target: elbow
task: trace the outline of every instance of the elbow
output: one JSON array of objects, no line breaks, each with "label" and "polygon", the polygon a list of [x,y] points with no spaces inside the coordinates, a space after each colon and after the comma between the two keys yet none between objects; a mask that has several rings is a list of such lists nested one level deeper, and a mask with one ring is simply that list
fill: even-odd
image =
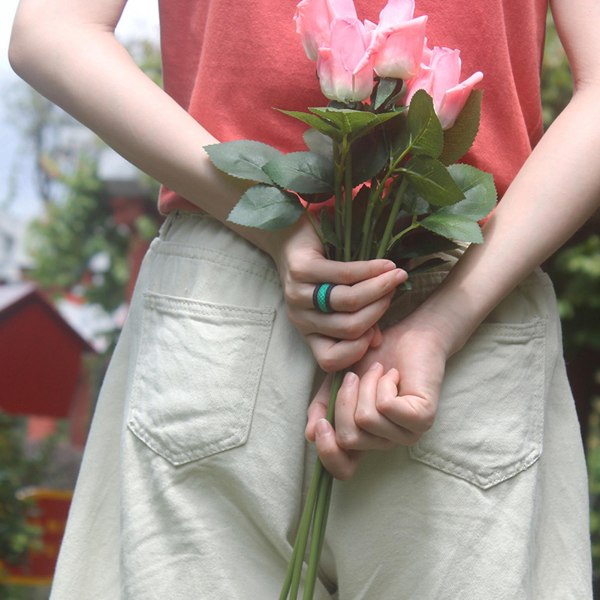
[{"label": "elbow", "polygon": [[22,78],[28,80],[31,72],[38,61],[36,57],[36,51],[37,45],[34,41],[34,35],[26,17],[18,12],[12,27],[8,50],[8,57],[9,63],[14,72]]},{"label": "elbow", "polygon": [[21,0],[12,28],[8,50],[8,59],[11,67],[17,75],[35,87],[38,80],[44,80],[50,75],[54,75],[61,62],[61,48],[66,42],[65,29],[52,14],[31,7],[28,2]]},{"label": "elbow", "polygon": [[22,41],[22,33],[14,24],[12,30],[8,50],[8,60],[11,67],[16,74],[22,77],[22,73],[26,67],[26,62],[24,58],[24,45]]}]

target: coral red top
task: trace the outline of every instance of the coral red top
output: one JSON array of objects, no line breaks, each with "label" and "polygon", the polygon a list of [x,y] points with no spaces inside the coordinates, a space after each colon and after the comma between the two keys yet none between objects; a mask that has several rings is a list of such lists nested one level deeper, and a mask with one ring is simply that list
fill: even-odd
[{"label": "coral red top", "polygon": [[[304,110],[309,106],[322,106],[326,104],[315,75],[315,65],[305,55],[293,21],[296,1],[255,0],[251,2],[223,0],[160,0],[161,36],[165,90],[219,140],[252,139],[268,143],[284,151],[304,150],[302,133],[306,126],[273,109]],[[460,49],[463,62],[463,79],[478,69],[484,72],[484,78],[480,86],[485,90],[480,130],[474,145],[464,160],[494,175],[498,191],[502,195],[542,134],[542,119],[540,95],[540,75],[548,0],[508,3],[503,0],[416,0],[416,15],[428,14],[427,34],[428,44]],[[192,204],[166,188],[160,195],[159,210],[166,214],[176,209],[195,210]],[[359,18],[376,22],[386,0],[355,0]]]}]

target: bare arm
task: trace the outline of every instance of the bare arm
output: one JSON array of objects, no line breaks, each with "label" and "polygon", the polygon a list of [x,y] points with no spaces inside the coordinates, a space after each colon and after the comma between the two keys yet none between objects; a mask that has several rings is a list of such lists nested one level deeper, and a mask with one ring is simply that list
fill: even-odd
[{"label": "bare arm", "polygon": [[592,0],[586,0],[575,4],[560,0],[553,0],[552,7],[558,30],[567,52],[574,78],[574,95],[567,107],[558,117],[540,141],[512,184],[484,229],[485,244],[471,247],[445,284],[426,305],[434,313],[439,310],[456,325],[451,349],[456,350],[494,307],[526,276],[561,246],[592,214],[600,205],[600,119],[597,114],[600,100],[600,44],[595,25],[600,21],[600,5]]},{"label": "bare arm", "polygon": [[323,462],[334,475],[344,479],[351,476],[357,465],[357,450],[380,449],[415,443],[434,421],[446,360],[461,348],[490,311],[534,269],[561,246],[591,215],[600,205],[600,58],[600,41],[596,29],[600,19],[600,4],[594,0],[570,3],[565,0],[552,0],[553,14],[573,72],[575,88],[573,98],[533,151],[485,227],[483,245],[472,245],[436,292],[404,321],[386,331],[381,346],[370,351],[354,369],[361,377],[347,377],[338,397],[335,434],[323,419],[328,395],[326,385],[311,404],[307,428],[307,438],[315,441]]},{"label": "bare arm", "polygon": [[[202,147],[217,142],[203,127],[142,72],[113,35],[126,0],[21,0],[15,20],[9,53],[11,64],[16,72],[41,93],[70,113],[131,162],[211,215],[273,257],[281,277],[290,317],[305,338],[322,367],[328,370],[343,368],[358,360],[379,337],[374,325],[387,308],[394,289],[406,276],[389,261],[372,261],[348,265],[325,260],[320,242],[308,224],[302,220],[298,226],[276,233],[234,226],[225,219],[243,192],[244,184],[215,170]],[[315,284],[326,281],[339,284],[332,294],[331,303],[341,313],[333,320],[312,310],[312,292]]]}]

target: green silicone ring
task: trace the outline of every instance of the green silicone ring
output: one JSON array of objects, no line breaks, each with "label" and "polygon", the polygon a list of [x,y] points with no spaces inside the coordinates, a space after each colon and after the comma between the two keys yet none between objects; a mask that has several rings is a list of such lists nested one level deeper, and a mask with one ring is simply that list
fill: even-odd
[{"label": "green silicone ring", "polygon": [[315,293],[315,298],[314,298],[316,307],[320,312],[325,313],[331,313],[332,309],[330,303],[330,299],[331,291],[335,285],[328,283],[324,283],[316,287]]}]

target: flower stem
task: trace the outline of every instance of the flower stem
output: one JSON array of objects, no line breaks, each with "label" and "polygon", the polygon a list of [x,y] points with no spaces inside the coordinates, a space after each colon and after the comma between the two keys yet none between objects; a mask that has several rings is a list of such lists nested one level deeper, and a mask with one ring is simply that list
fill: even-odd
[{"label": "flower stem", "polygon": [[393,237],[390,241],[388,247],[388,251],[403,237],[408,233],[420,227],[420,223],[417,221],[417,217],[414,215],[411,224],[406,228]]},{"label": "flower stem", "polygon": [[323,468],[319,460],[314,470],[302,513],[301,518],[296,536],[292,557],[288,565],[288,569],[284,583],[280,595],[280,600],[286,600],[289,593],[289,598],[297,599],[305,553],[315,507],[320,480]]},{"label": "flower stem", "polygon": [[[307,575],[305,581],[303,600],[311,600],[313,596],[319,562],[325,534],[333,480],[332,475],[322,467],[321,461],[317,459],[317,467],[321,467],[322,471],[320,479],[313,520]],[[326,418],[330,423],[334,423],[335,408],[336,398],[345,374],[342,370],[333,374]]]},{"label": "flower stem", "polygon": [[317,503],[315,510],[313,529],[311,535],[311,542],[308,566],[304,589],[303,600],[312,600],[315,586],[322,547],[324,538],[333,478],[328,472],[323,471],[320,481]]},{"label": "flower stem", "polygon": [[[343,146],[345,146],[345,137],[341,149],[338,145],[334,144],[333,148],[334,152],[334,176],[335,198],[335,227],[336,239],[338,242],[344,239],[342,235],[343,227],[343,223],[342,212],[344,207],[342,199],[343,161]],[[342,248],[336,245],[335,251],[335,255],[336,260],[340,260],[342,256]]]},{"label": "flower stem", "polygon": [[383,258],[388,250],[390,241],[399,211],[401,207],[404,194],[408,183],[406,178],[403,178],[395,194],[393,203],[383,236],[376,255],[376,258]]},{"label": "flower stem", "polygon": [[345,149],[344,160],[344,261],[351,261],[352,239],[351,240],[352,230],[352,210],[353,206],[352,191],[352,164],[350,148]]}]

